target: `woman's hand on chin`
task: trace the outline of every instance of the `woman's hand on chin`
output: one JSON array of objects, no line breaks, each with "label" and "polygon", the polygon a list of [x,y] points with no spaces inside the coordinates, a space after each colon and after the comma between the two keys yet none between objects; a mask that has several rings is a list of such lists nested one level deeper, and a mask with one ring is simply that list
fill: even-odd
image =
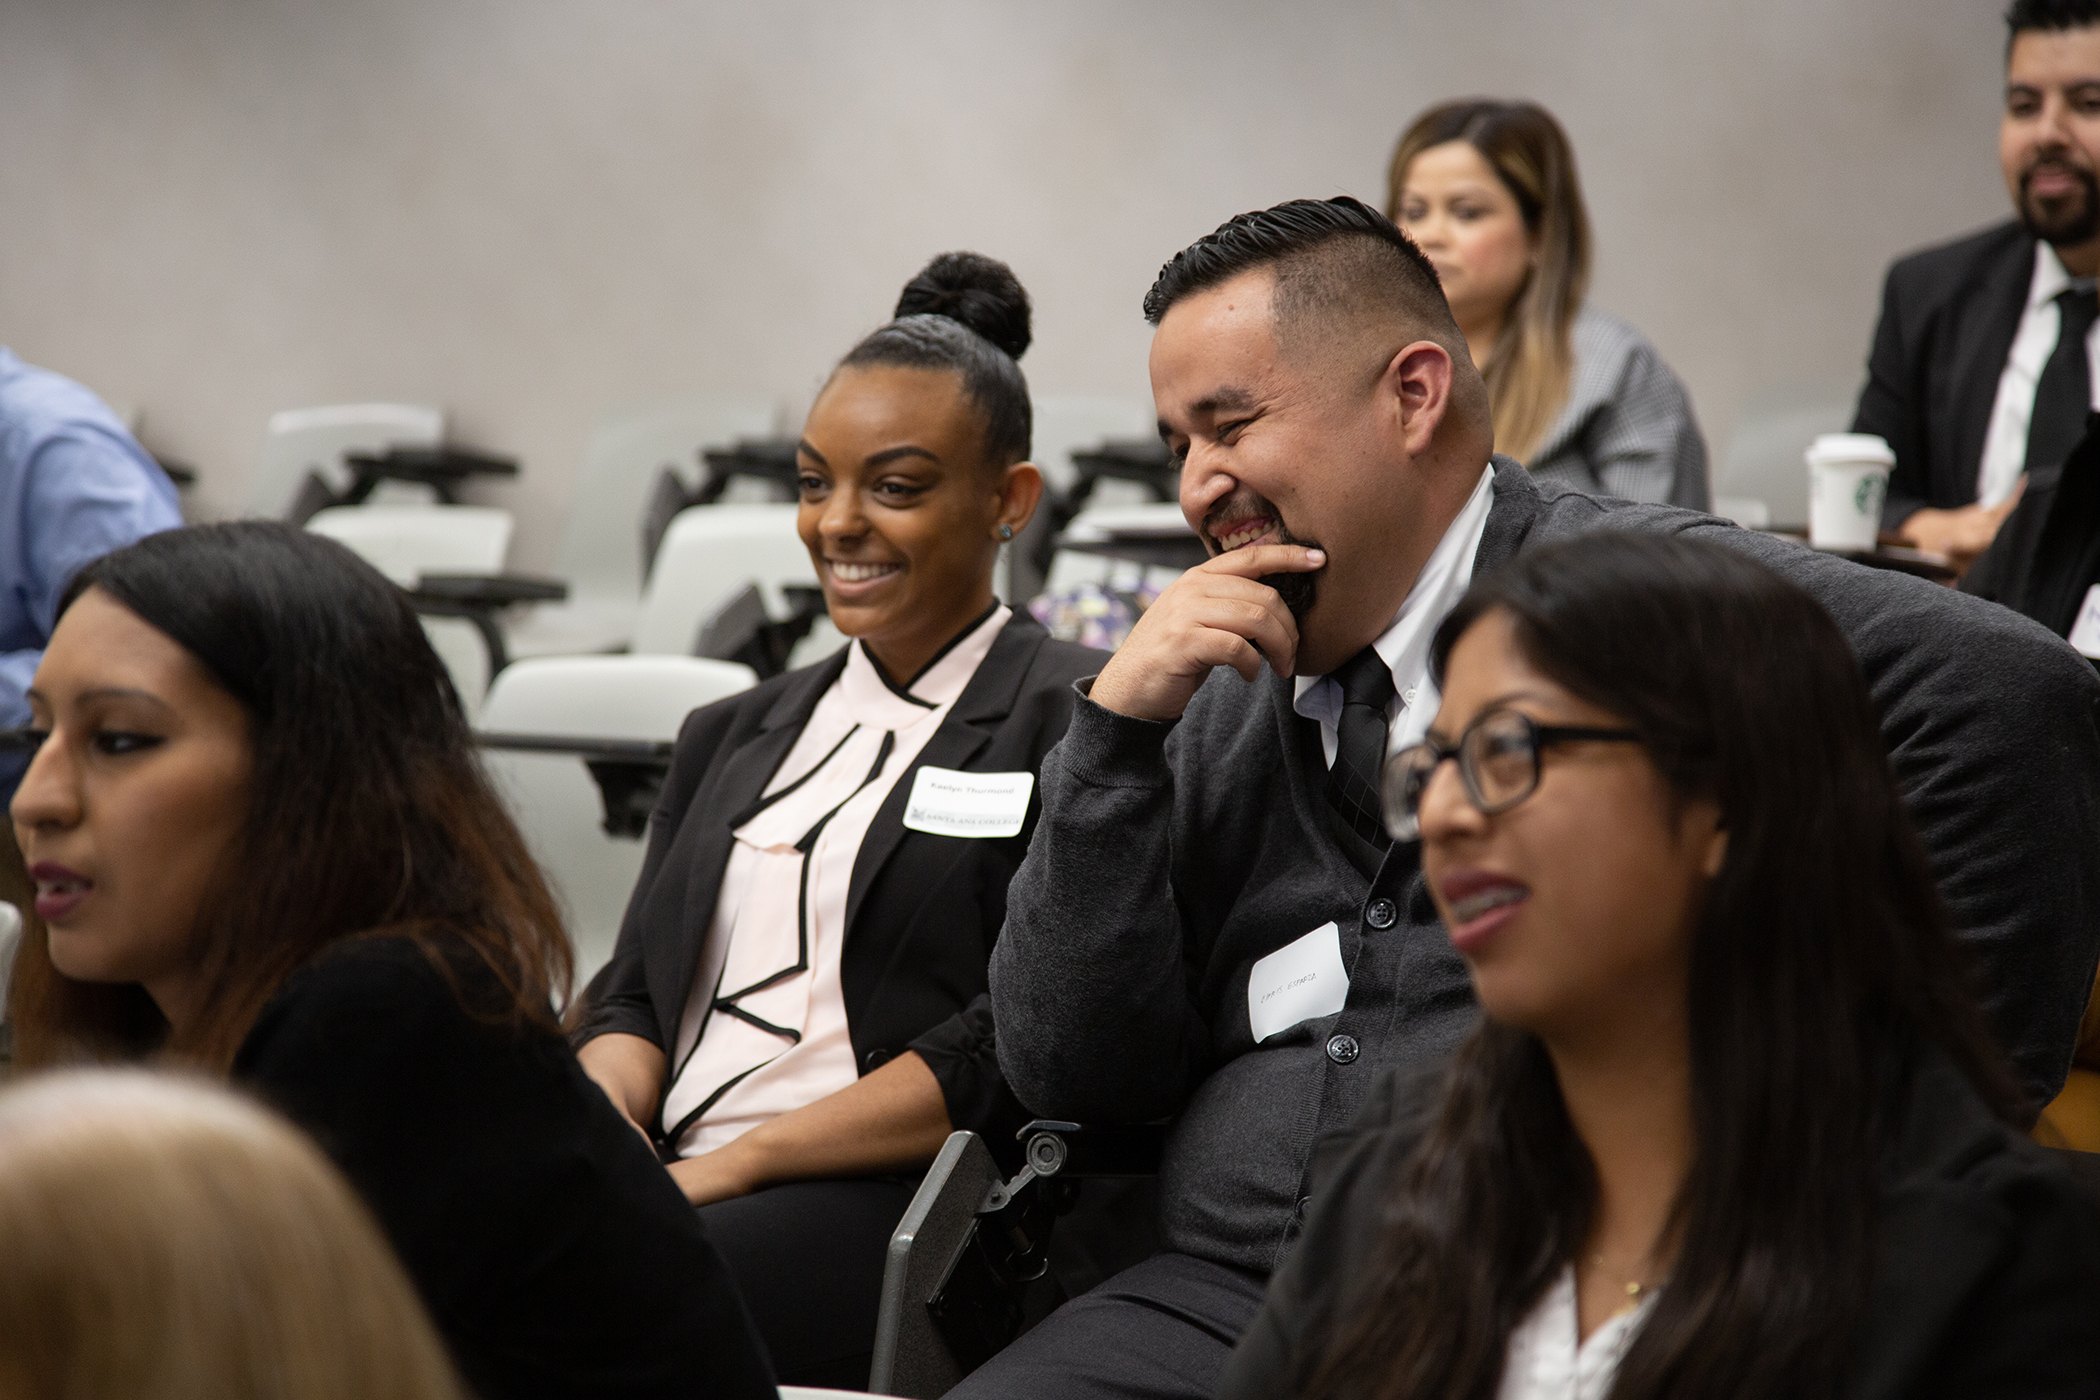
[{"label": "woman's hand on chin", "polygon": [[750,1194],[764,1184],[743,1141],[739,1139],[719,1149],[669,1164],[667,1169],[690,1203],[696,1207]]}]

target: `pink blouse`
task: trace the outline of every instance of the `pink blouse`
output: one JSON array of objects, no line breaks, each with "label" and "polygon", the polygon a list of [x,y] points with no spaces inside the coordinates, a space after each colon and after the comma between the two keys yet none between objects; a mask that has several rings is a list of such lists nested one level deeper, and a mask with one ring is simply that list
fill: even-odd
[{"label": "pink blouse", "polygon": [[694,1117],[675,1145],[688,1158],[725,1145],[770,1118],[812,1102],[858,1080],[840,979],[845,913],[853,865],[870,824],[889,793],[941,724],[1012,614],[1001,605],[902,691],[893,688],[856,640],[838,679],[821,697],[754,814],[736,829],[696,979],[719,964],[716,986],[691,989],[680,1028],[662,1121],[671,1126]]}]

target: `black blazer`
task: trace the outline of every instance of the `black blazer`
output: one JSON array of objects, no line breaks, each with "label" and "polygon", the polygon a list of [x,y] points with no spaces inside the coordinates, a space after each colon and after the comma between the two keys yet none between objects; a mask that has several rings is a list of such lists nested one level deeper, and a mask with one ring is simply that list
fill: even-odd
[{"label": "black blazer", "polygon": [[700,1395],[766,1400],[775,1395],[769,1364],[731,1279],[683,1196],[554,1031],[517,1027],[505,1018],[509,997],[463,943],[446,948],[444,970],[406,937],[371,937],[340,943],[291,976],[263,1011],[237,1054],[232,1074],[310,1133],[348,1177],[387,1234],[473,1393],[485,1400],[526,1397],[664,1400]]},{"label": "black blazer", "polygon": [[[906,830],[902,818],[917,769],[926,765],[972,772],[1035,771],[1070,722],[1075,680],[1098,673],[1107,654],[1053,639],[1032,618],[1017,610],[912,766],[901,773],[868,829],[850,880],[840,978],[854,1053],[863,1075],[908,1048],[921,1054],[941,1084],[951,1122],[1003,1147],[1023,1119],[997,1065],[986,981],[986,964],[1005,917],[1006,890],[1040,815],[1040,794],[1032,791],[1023,832],[1009,839],[966,839]],[[671,1053],[733,843],[731,820],[758,799],[847,660],[844,648],[832,657],[692,713],[683,726],[663,795],[652,820],[649,849],[611,960],[590,985],[575,1044],[615,1031],[638,1035]]]},{"label": "black blazer", "polygon": [[[1885,1160],[1872,1280],[1841,1395],[1859,1400],[1967,1400],[1971,1397],[2095,1397],[2100,1388],[2100,1200],[2055,1158],[1995,1120],[1950,1061],[1934,1052],[1917,1069]],[[1385,1077],[1354,1124],[1316,1148],[1312,1206],[1306,1230],[1225,1369],[1219,1400],[1280,1400],[1295,1393],[1336,1327],[1348,1325],[1392,1207],[1393,1182],[1428,1123],[1440,1089],[1439,1076],[1419,1072]]]},{"label": "black blazer", "polygon": [[2000,603],[2035,619],[2061,636],[2068,637],[2089,587],[2100,582],[2100,413],[2088,414],[2088,431],[2061,465],[2033,469],[2022,497],[1983,556],[1962,577],[1960,589]]},{"label": "black blazer", "polygon": [[1887,275],[1881,313],[1868,362],[1868,380],[1858,402],[1853,431],[1878,435],[1888,441],[1896,456],[1882,527],[1892,530],[1919,508],[1958,508],[1975,502],[1981,455],[1999,381],[2021,320],[2034,269],[2035,239],[2010,221],[1951,243],[1912,254],[1894,263]]}]

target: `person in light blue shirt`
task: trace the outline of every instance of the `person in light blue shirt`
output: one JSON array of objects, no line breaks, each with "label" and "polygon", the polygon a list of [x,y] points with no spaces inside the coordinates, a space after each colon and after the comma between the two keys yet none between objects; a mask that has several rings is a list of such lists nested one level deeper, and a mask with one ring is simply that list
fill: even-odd
[{"label": "person in light blue shirt", "polygon": [[[30,717],[25,695],[51,632],[58,601],[71,576],[87,563],[142,536],[182,525],[174,484],[110,409],[87,388],[60,375],[28,365],[0,345],[0,729],[22,726]],[[22,755],[0,754],[0,804],[11,798],[27,764]]]}]

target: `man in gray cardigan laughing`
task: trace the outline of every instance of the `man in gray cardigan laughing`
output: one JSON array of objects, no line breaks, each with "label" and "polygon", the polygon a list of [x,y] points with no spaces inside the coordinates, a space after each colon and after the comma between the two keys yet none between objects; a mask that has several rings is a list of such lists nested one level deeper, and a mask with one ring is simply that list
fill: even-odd
[{"label": "man in gray cardigan laughing", "polygon": [[1162,1252],[1064,1308],[968,1379],[955,1396],[1206,1396],[1303,1216],[1314,1141],[1349,1120],[1382,1068],[1437,1063],[1475,1018],[1467,974],[1434,915],[1413,844],[1389,842],[1377,820],[1376,775],[1383,753],[1424,733],[1439,701],[1426,664],[1430,635],[1471,579],[1539,543],[1591,530],[1696,531],[1749,552],[1818,596],[1850,638],[1882,710],[1890,753],[1969,951],[1991,1021],[2037,1108],[2060,1087],[2100,950],[2100,680],[2062,641],[2013,613],[1905,575],[1871,570],[1690,511],[1596,498],[1535,481],[1493,448],[1487,396],[1428,265],[1397,228],[1355,200],[1297,201],[1233,220],[1168,263],[1147,299],[1153,386],[1163,435],[1183,464],[1180,502],[1214,554],[1160,597],[1097,679],[1041,772],[1044,817],[1015,881],[990,973],[1002,1069],[1035,1112],[1096,1123],[1176,1119],[1160,1174]]}]

